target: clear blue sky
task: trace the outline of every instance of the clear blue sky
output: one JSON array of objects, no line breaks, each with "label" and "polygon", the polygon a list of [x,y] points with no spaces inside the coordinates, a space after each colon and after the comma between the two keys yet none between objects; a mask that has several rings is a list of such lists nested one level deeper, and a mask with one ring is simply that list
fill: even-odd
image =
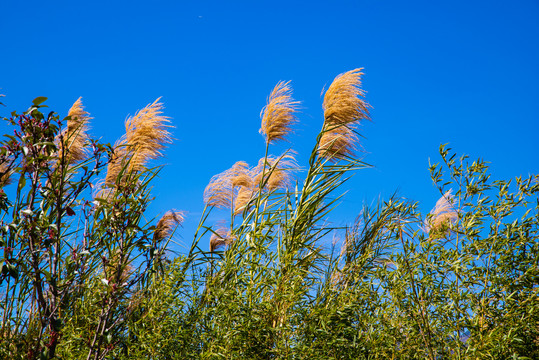
[{"label": "clear blue sky", "polygon": [[364,88],[373,107],[372,122],[363,125],[365,160],[377,168],[358,172],[346,189],[350,190],[333,221],[341,225],[353,220],[364,203],[370,204],[380,196],[386,198],[398,189],[401,196],[419,201],[422,209],[429,212],[439,196],[429,177],[428,160],[438,161],[439,144],[447,143],[459,153],[490,160],[494,177],[506,178],[539,172],[539,1],[523,1],[307,1],[38,1],[3,0],[0,4],[0,89],[7,107],[1,112],[26,109],[35,96],[48,96],[48,105],[63,116],[79,95],[93,117],[92,134],[112,143],[123,134],[125,118],[162,95],[167,115],[173,118],[175,143],[166,151],[165,166],[153,189],[156,198],[149,215],[156,216],[171,208],[189,211],[188,219],[179,234],[185,244],[191,241],[193,229],[202,208],[202,193],[211,176],[230,167],[240,159],[254,165],[263,154],[264,142],[258,131],[260,124],[259,113],[271,89],[280,80],[291,80],[295,98],[302,101],[302,115],[291,143],[274,149],[275,154],[289,146],[299,152],[299,162],[304,166],[322,122],[321,91],[337,74],[359,67],[365,67]]}]

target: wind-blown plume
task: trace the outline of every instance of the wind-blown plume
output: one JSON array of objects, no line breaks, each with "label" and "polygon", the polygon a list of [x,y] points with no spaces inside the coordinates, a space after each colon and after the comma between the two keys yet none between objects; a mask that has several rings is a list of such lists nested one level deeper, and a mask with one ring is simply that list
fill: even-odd
[{"label": "wind-blown plume", "polygon": [[203,198],[204,202],[209,206],[214,206],[220,208],[230,208],[232,205],[232,192],[233,190],[231,180],[231,174],[229,170],[213,176],[204,191]]},{"label": "wind-blown plume", "polygon": [[248,165],[246,162],[240,161],[233,166],[231,170],[232,173],[230,178],[232,189],[234,192],[234,215],[236,215],[243,211],[243,210],[251,198],[253,193],[253,181],[251,173]]},{"label": "wind-blown plume", "polygon": [[99,180],[93,187],[94,189],[92,193],[94,199],[109,200],[110,200],[114,192],[112,188],[106,186],[106,184],[105,180]]},{"label": "wind-blown plume", "polygon": [[458,218],[458,213],[453,204],[455,200],[451,189],[450,189],[438,200],[434,208],[425,220],[424,229],[431,237],[436,237],[445,236],[449,232],[449,228]]},{"label": "wind-blown plume", "polygon": [[338,75],[325,93],[323,104],[325,123],[328,125],[337,125],[348,124],[359,121],[363,119],[369,119],[369,111],[370,105],[364,101],[364,92],[361,88],[361,76],[363,75],[362,68],[360,68]]},{"label": "wind-blown plume", "polygon": [[148,105],[137,113],[134,117],[129,117],[125,122],[126,134],[115,144],[113,155],[108,167],[105,183],[108,187],[115,184],[122,170],[128,173],[143,171],[150,160],[155,159],[162,156],[162,151],[168,143],[172,142],[171,134],[167,129],[171,127],[169,118],[162,115],[163,104],[159,102],[160,97],[153,103]]},{"label": "wind-blown plume", "polygon": [[214,206],[220,208],[231,208],[237,192],[236,188],[241,187],[251,188],[253,183],[252,177],[248,168],[248,164],[242,161],[238,161],[229,169],[212,177],[204,192],[203,198],[205,203],[210,206]]},{"label": "wind-blown plume", "polygon": [[291,153],[278,158],[269,155],[266,160],[265,158],[260,159],[258,165],[252,170],[255,187],[262,183],[268,190],[285,189],[291,185],[292,181],[292,176],[291,171],[298,168],[298,166],[293,155]]},{"label": "wind-blown plume", "polygon": [[10,184],[12,181],[9,166],[5,162],[0,164],[0,188]]},{"label": "wind-blown plume", "polygon": [[163,111],[163,104],[159,102],[160,97],[151,104],[142,109],[133,117],[128,118],[125,125],[126,129],[126,141],[132,148],[134,158],[138,158],[134,166],[145,166],[150,159],[155,159],[162,156],[162,151],[168,143],[172,142],[171,133],[166,129],[171,127],[169,118],[162,115]]},{"label": "wind-blown plume", "polygon": [[353,155],[357,147],[358,137],[354,132],[346,126],[341,126],[330,131],[325,131],[321,137],[318,150],[322,156],[332,161],[336,161]]},{"label": "wind-blown plume", "polygon": [[175,211],[171,210],[171,211],[166,212],[158,222],[154,234],[154,240],[161,240],[171,236],[175,228],[183,222],[184,218],[183,216],[184,214],[183,212]]},{"label": "wind-blown plume", "polygon": [[74,164],[85,159],[87,155],[85,150],[85,146],[88,140],[88,122],[92,119],[85,110],[80,97],[69,110],[68,115],[67,127],[57,136],[58,156],[65,156],[68,164]]},{"label": "wind-blown plume", "polygon": [[354,154],[358,144],[358,138],[354,131],[360,121],[364,119],[370,119],[369,114],[370,105],[364,100],[364,92],[361,88],[361,82],[362,68],[360,68],[338,75],[325,93],[323,104],[324,114],[324,121],[323,134],[318,148],[320,156],[334,162],[338,160]]},{"label": "wind-blown plume", "polygon": [[246,162],[242,161],[237,161],[233,166],[230,171],[231,172],[230,177],[231,184],[233,188],[240,186],[247,187],[251,187],[253,182],[249,170],[249,166]]},{"label": "wind-blown plume", "polygon": [[236,215],[242,212],[245,208],[251,199],[253,195],[254,192],[252,187],[242,186],[240,186],[239,190],[238,190],[234,204],[234,215]]},{"label": "wind-blown plume", "polygon": [[217,248],[228,245],[234,241],[235,240],[234,236],[231,236],[230,230],[229,230],[225,228],[219,228],[211,235],[210,240],[210,252],[214,252]]},{"label": "wind-blown plume", "polygon": [[286,82],[281,81],[275,86],[268,99],[267,104],[262,110],[260,115],[262,120],[260,132],[265,138],[267,143],[271,143],[280,140],[284,140],[292,131],[292,125],[297,122],[297,119],[295,113],[299,104],[299,101],[294,101],[291,95],[292,91],[290,85],[290,81]]}]

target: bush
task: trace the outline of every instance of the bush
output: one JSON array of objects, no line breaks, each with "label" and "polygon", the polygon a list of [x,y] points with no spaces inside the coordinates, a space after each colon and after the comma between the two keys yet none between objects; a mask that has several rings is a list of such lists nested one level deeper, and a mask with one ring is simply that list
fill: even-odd
[{"label": "bush", "polygon": [[[154,233],[155,226],[146,223],[142,215],[150,202],[149,184],[159,170],[146,168],[147,159],[154,155],[146,142],[144,147],[137,142],[149,132],[138,122],[153,111],[154,128],[162,131],[166,119],[159,116],[160,104],[154,103],[131,118],[127,136],[113,148],[90,139],[86,132],[89,116],[78,99],[64,120],[67,126],[60,132],[62,123],[54,112],[45,115],[40,112],[46,98],[36,98],[29,110],[20,115],[13,113],[7,121],[15,128],[14,135],[6,135],[0,153],[2,185],[12,181],[16,187],[9,195],[2,190],[0,241],[3,248],[2,273],[0,278],[2,321],[0,329],[0,358],[70,358],[102,358],[113,349],[121,345],[138,303],[138,298],[153,274],[162,266],[164,246],[168,232],[162,223]],[[93,183],[107,164],[107,178],[101,187]],[[166,130],[157,140],[162,144],[168,140]]]}]

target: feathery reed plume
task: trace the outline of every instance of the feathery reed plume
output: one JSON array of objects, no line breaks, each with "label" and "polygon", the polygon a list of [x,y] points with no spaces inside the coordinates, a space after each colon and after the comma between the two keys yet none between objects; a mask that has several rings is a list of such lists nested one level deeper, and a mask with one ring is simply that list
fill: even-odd
[{"label": "feathery reed plume", "polygon": [[233,189],[231,181],[231,173],[229,169],[219,174],[213,176],[204,191],[203,198],[204,202],[209,206],[214,206],[220,208],[230,208],[232,204]]},{"label": "feathery reed plume", "polygon": [[129,173],[143,171],[146,167],[149,160],[162,156],[162,151],[168,143],[172,142],[171,133],[166,129],[171,127],[169,118],[162,115],[163,104],[159,102],[160,98],[151,103],[137,113],[134,117],[129,117],[125,122],[126,134],[115,144],[113,155],[108,167],[105,184],[110,187],[116,183],[120,174],[123,170]]},{"label": "feathery reed plume", "polygon": [[210,206],[214,206],[220,208],[231,208],[236,194],[236,188],[241,187],[252,188],[253,181],[247,163],[242,161],[238,161],[229,169],[212,177],[204,192],[203,198],[205,203]]},{"label": "feathery reed plume", "polygon": [[262,183],[268,190],[285,189],[291,185],[292,181],[292,176],[291,171],[297,168],[298,166],[294,157],[292,154],[287,154],[280,158],[276,158],[272,156],[268,156],[265,162],[265,158],[260,159],[258,165],[252,170],[254,183],[257,186]]},{"label": "feathery reed plume", "polygon": [[108,163],[107,171],[105,179],[105,186],[113,186],[116,182],[122,170],[125,166],[128,159],[127,143],[125,139],[121,139],[115,143],[109,164]]},{"label": "feathery reed plume", "polygon": [[337,76],[326,92],[324,98],[323,104],[325,123],[329,125],[339,125],[348,124],[359,121],[363,119],[369,119],[369,111],[370,105],[364,101],[364,92],[361,88],[361,79],[363,68],[359,68],[344,73]]},{"label": "feathery reed plume", "polygon": [[220,227],[211,235],[210,240],[210,252],[214,252],[217,248],[228,245],[234,241],[235,237],[231,235],[230,230],[226,229],[227,228]]},{"label": "feathery reed plume", "polygon": [[133,149],[133,157],[137,159],[133,165],[136,170],[140,170],[135,167],[139,166],[144,167],[149,159],[155,159],[162,156],[162,151],[168,143],[172,142],[171,133],[166,129],[171,127],[169,118],[162,115],[163,111],[163,104],[159,102],[159,98],[141,110],[133,117],[126,119],[126,141]]},{"label": "feathery reed plume", "polygon": [[245,208],[251,199],[253,195],[254,192],[252,187],[242,186],[241,185],[237,193],[234,205],[234,215],[236,215],[242,212]]},{"label": "feathery reed plume", "polygon": [[352,155],[357,148],[358,138],[354,131],[359,122],[364,119],[370,119],[369,114],[370,105],[364,100],[364,92],[361,88],[361,83],[362,67],[339,75],[334,80],[324,95],[323,107],[324,111],[324,121],[323,134],[318,148],[320,156],[334,162]]},{"label": "feathery reed plume", "polygon": [[0,188],[10,184],[12,182],[11,175],[11,171],[9,168],[8,164],[4,162],[5,163],[0,164]]},{"label": "feathery reed plume", "polygon": [[249,166],[246,162],[242,161],[237,161],[233,166],[230,171],[231,171],[230,178],[231,184],[233,188],[240,186],[247,187],[252,187],[253,180],[250,175]]},{"label": "feathery reed plume", "polygon": [[235,197],[233,207],[234,205],[234,215],[241,213],[251,198],[253,193],[253,181],[249,167],[247,163],[242,161],[239,161],[232,167],[230,180]]},{"label": "feathery reed plume", "polygon": [[269,97],[266,105],[262,110],[260,114],[262,120],[260,132],[265,138],[267,143],[271,143],[278,140],[284,140],[292,131],[292,125],[298,121],[295,115],[299,102],[292,99],[292,90],[290,86],[290,81],[286,82],[281,81],[274,88]]},{"label": "feathery reed plume", "polygon": [[158,222],[154,234],[154,240],[161,240],[171,236],[175,228],[183,222],[184,218],[184,213],[182,212],[170,210],[171,211],[166,212]]},{"label": "feathery reed plume", "polygon": [[450,225],[454,223],[458,218],[458,213],[453,204],[455,200],[451,189],[450,189],[438,200],[434,208],[428,216],[424,224],[424,230],[428,233],[431,238],[436,238],[445,236],[450,230]]},{"label": "feathery reed plume", "polygon": [[85,159],[87,156],[85,149],[85,145],[88,139],[88,122],[92,119],[85,110],[80,97],[79,97],[70,109],[68,113],[68,117],[67,126],[57,137],[58,154],[61,156],[65,153],[68,164],[74,164]]},{"label": "feathery reed plume", "polygon": [[353,155],[355,150],[357,149],[358,138],[354,131],[345,126],[341,126],[330,131],[325,131],[320,139],[318,150],[321,156],[333,162],[340,160]]}]

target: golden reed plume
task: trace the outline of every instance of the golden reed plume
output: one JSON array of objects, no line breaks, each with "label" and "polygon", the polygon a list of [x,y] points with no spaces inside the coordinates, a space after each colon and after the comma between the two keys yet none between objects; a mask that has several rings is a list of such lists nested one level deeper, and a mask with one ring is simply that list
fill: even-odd
[{"label": "golden reed plume", "polygon": [[203,198],[204,202],[209,206],[228,209],[232,208],[235,215],[241,213],[250,200],[257,189],[262,186],[264,190],[286,189],[291,185],[292,181],[291,171],[298,167],[294,157],[290,153],[279,158],[271,157],[260,159],[258,165],[251,169],[248,168],[248,164],[242,161],[237,162],[229,169],[223,172],[213,176],[204,191]]},{"label": "golden reed plume", "polygon": [[128,154],[127,147],[127,143],[125,139],[121,139],[115,143],[109,164],[108,163],[107,171],[105,179],[105,186],[113,186],[116,182],[119,177],[122,170],[125,167],[126,163],[129,159],[127,155]]},{"label": "golden reed plume", "polygon": [[250,175],[249,166],[246,162],[242,161],[237,161],[230,170],[230,180],[231,184],[234,188],[239,186],[248,187],[252,186],[253,181]]},{"label": "golden reed plume", "polygon": [[450,226],[458,220],[458,213],[453,204],[455,200],[451,188],[438,200],[434,208],[425,221],[425,231],[433,238],[441,237],[447,235],[450,229]]},{"label": "golden reed plume", "polygon": [[220,208],[229,208],[232,206],[233,190],[231,182],[230,171],[229,170],[213,176],[204,191],[203,198],[204,202],[209,206],[214,206]]},{"label": "golden reed plume", "polygon": [[184,213],[182,212],[170,210],[171,211],[166,212],[158,222],[155,229],[154,234],[154,240],[162,240],[166,238],[171,236],[175,228],[183,222],[184,218]]},{"label": "golden reed plume", "polygon": [[263,158],[260,159],[258,165],[252,169],[252,176],[256,187],[263,185],[263,187],[271,191],[277,189],[287,189],[292,183],[293,178],[291,171],[298,168],[295,158],[292,154],[287,154],[279,158],[268,156],[267,159]]},{"label": "golden reed plume", "polygon": [[8,163],[4,162],[0,164],[0,188],[1,188],[12,183],[11,175],[11,171],[9,168]]},{"label": "golden reed plume", "polygon": [[237,188],[251,188],[253,183],[247,162],[238,161],[229,169],[212,177],[204,192],[203,197],[205,203],[209,206],[214,206],[220,208],[230,208],[234,205],[233,203],[237,196],[238,191]]},{"label": "golden reed plume", "polygon": [[150,160],[162,156],[162,151],[172,140],[170,132],[167,129],[171,127],[169,118],[162,115],[163,104],[159,102],[160,98],[153,102],[141,110],[133,117],[129,117],[125,122],[126,134],[115,144],[113,155],[108,167],[105,183],[108,187],[114,185],[117,181],[122,170],[128,173],[143,171]]},{"label": "golden reed plume", "polygon": [[160,97],[151,104],[142,109],[133,117],[128,118],[126,122],[126,139],[128,144],[133,147],[133,157],[140,157],[137,164],[144,166],[148,160],[157,158],[162,156],[162,151],[168,143],[172,142],[171,135],[167,129],[171,127],[169,118],[162,115],[163,111],[163,104],[159,102]]},{"label": "golden reed plume", "polygon": [[324,132],[320,140],[318,150],[322,156],[332,161],[345,158],[348,156],[352,156],[357,149],[358,137],[351,129],[346,126],[343,126]]},{"label": "golden reed plume", "polygon": [[292,131],[292,125],[298,121],[295,115],[299,102],[292,99],[292,90],[290,86],[290,81],[286,82],[281,81],[275,86],[268,99],[267,104],[262,110],[260,115],[262,119],[260,132],[265,138],[267,143],[271,143],[280,140],[284,140]]},{"label": "golden reed plume", "polygon": [[324,114],[324,132],[321,138],[319,146],[319,152],[320,156],[334,162],[354,154],[358,144],[358,138],[354,131],[359,122],[364,119],[370,119],[369,114],[370,105],[364,100],[364,92],[361,88],[362,67],[342,74],[338,75],[325,93],[323,104]]},{"label": "golden reed plume", "polygon": [[254,193],[252,186],[240,186],[239,190],[238,190],[234,204],[234,215],[236,215],[240,213],[245,209],[252,197]]},{"label": "golden reed plume", "polygon": [[329,125],[336,125],[347,124],[365,119],[369,119],[369,111],[370,105],[363,100],[364,96],[364,92],[361,88],[361,79],[363,68],[359,68],[344,73],[337,76],[326,92],[324,98],[323,105],[325,122]]},{"label": "golden reed plume", "polygon": [[230,230],[226,228],[222,227],[220,227],[211,235],[210,240],[210,251],[212,252],[216,250],[217,248],[228,245],[234,241],[235,237],[231,235]]},{"label": "golden reed plume", "polygon": [[65,156],[68,164],[74,164],[83,160],[87,157],[85,146],[88,140],[88,122],[92,119],[85,110],[80,97],[69,110],[68,115],[67,127],[57,136],[58,156]]},{"label": "golden reed plume", "polygon": [[220,208],[233,208],[234,215],[241,213],[249,202],[257,189],[261,186],[270,191],[280,188],[284,189],[290,186],[292,181],[291,170],[298,168],[293,156],[289,154],[280,158],[280,159],[270,156],[265,160],[265,158],[260,159],[258,165],[249,170],[247,163],[241,161],[236,163],[232,168],[212,177],[204,192],[203,198],[205,203],[209,206],[214,206]]}]

